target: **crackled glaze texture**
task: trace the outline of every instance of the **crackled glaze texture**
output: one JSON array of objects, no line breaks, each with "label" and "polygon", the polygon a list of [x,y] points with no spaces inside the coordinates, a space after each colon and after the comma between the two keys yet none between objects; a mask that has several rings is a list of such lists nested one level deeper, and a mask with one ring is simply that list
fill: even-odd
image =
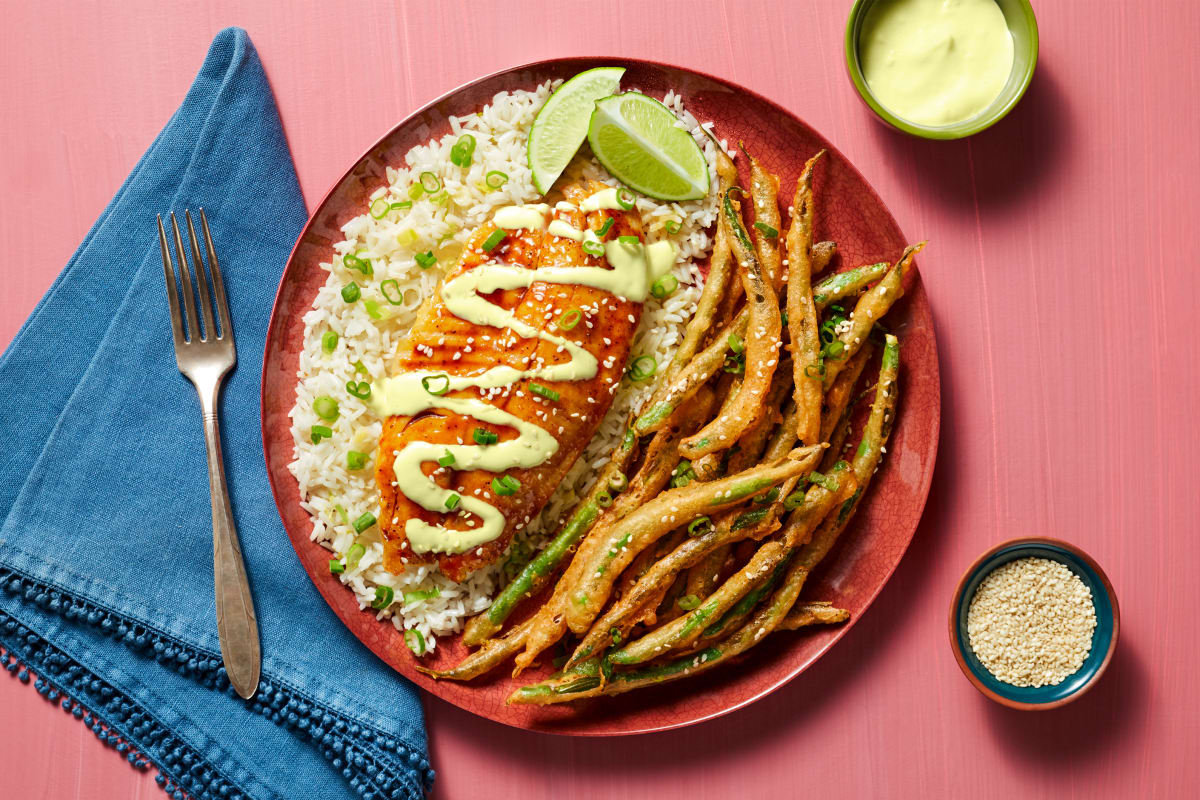
[{"label": "crackled glaze texture", "polygon": [[[383,183],[386,164],[401,162],[408,149],[448,130],[447,117],[472,112],[502,89],[530,88],[549,78],[565,78],[590,67],[618,63],[628,68],[621,86],[659,96],[673,87],[699,121],[714,121],[718,134],[730,142],[743,141],[769,169],[782,175],[782,195],[789,198],[804,160],[823,147],[831,152],[815,178],[818,201],[817,238],[837,241],[842,266],[897,258],[907,240],[884,205],[853,166],[826,140],[794,116],[749,90],[687,70],[627,59],[561,59],[507,71],[476,81],[431,104],[394,128],[344,175],[317,208],[301,236],[284,273],[271,322],[263,373],[263,430],[268,469],[279,509],[293,546],[319,591],[358,638],[397,670],[428,691],[472,713],[517,727],[577,735],[629,734],[683,726],[726,713],[761,697],[803,672],[859,620],[900,561],[916,528],[930,485],[937,448],[940,412],[938,364],[930,309],[918,275],[912,272],[905,298],[888,319],[902,340],[902,401],[887,457],[858,516],[806,591],[806,597],[828,600],[852,612],[848,625],[773,636],[734,664],[662,688],[577,706],[536,708],[504,704],[515,685],[502,667],[487,679],[467,684],[434,681],[414,671],[414,658],[393,626],[359,610],[353,595],[328,573],[328,552],[309,540],[311,523],[299,504],[298,486],[286,467],[293,453],[287,413],[293,402],[304,314],[326,276],[317,266],[330,258],[332,244],[341,239],[340,226],[364,210],[367,196]],[[440,640],[436,665],[459,659],[466,649],[453,638]],[[523,674],[521,684],[534,680],[545,671]]]}]

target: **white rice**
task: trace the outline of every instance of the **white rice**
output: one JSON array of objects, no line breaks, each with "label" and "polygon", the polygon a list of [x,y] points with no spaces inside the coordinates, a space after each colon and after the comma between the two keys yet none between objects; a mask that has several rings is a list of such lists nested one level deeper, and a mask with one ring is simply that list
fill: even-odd
[{"label": "white rice", "polygon": [[[378,221],[367,212],[344,225],[345,240],[334,245],[334,262],[321,265],[330,275],[306,315],[304,347],[300,355],[296,403],[291,412],[295,454],[290,469],[298,480],[302,504],[314,522],[311,537],[341,559],[355,542],[366,548],[358,564],[339,576],[368,610],[379,586],[392,588],[395,602],[375,614],[401,630],[416,628],[432,650],[439,635],[460,631],[464,618],[486,609],[499,585],[499,564],[479,570],[459,584],[442,575],[435,566],[414,565],[394,576],[382,567],[383,550],[377,526],[358,534],[351,523],[365,513],[381,515],[373,468],[382,421],[344,387],[350,379],[372,381],[384,377],[385,365],[415,319],[415,312],[459,254],[471,234],[501,206],[537,201],[526,159],[526,137],[535,114],[558,83],[541,85],[537,90],[499,93],[478,114],[450,119],[451,133],[407,152],[404,166],[387,169],[388,184],[371,195],[393,202],[409,200],[409,189],[426,170],[436,174],[444,187],[445,199],[425,194],[413,200],[412,209],[394,210]],[[673,271],[681,287],[665,301],[648,299],[630,354],[651,354],[661,366],[669,361],[698,299],[702,279],[694,262],[705,257],[711,244],[706,230],[717,219],[714,193],[701,201],[661,204],[641,197],[637,203],[647,241],[671,238],[679,256]],[[653,383],[623,381],[608,415],[543,510],[521,536],[535,548],[543,545],[582,495],[623,435],[626,414],[644,400]],[[704,150],[714,179],[716,150],[672,91],[663,100]],[[618,185],[590,154],[581,154],[568,168],[568,178],[589,178]],[[477,139],[472,165],[466,170],[451,164],[450,149],[466,131]],[[340,415],[333,423],[321,419],[313,411],[314,401],[324,395],[338,401]],[[345,268],[342,257],[348,253],[371,259],[372,277]],[[379,284],[388,278],[397,281],[403,303],[393,306],[384,297]],[[348,470],[346,454],[350,449],[371,455],[364,469]],[[510,179],[498,190],[489,190],[483,180],[491,170],[506,173]],[[425,271],[416,264],[414,255],[432,249],[440,264]],[[314,423],[331,427],[334,435],[313,445],[309,434]],[[340,290],[353,280],[361,289],[361,301],[346,303]],[[322,352],[322,336],[329,330],[339,335],[333,354]],[[405,602],[404,594],[437,588],[437,597]],[[680,231],[669,237],[663,226],[672,219],[681,221]],[[382,319],[371,318],[365,300],[377,301]],[[369,373],[355,375],[356,361]]]}]

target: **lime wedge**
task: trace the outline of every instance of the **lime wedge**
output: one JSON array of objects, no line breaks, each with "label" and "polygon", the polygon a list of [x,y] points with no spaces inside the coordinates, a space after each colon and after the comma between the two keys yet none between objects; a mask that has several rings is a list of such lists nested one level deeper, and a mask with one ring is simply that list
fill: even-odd
[{"label": "lime wedge", "polygon": [[589,123],[596,100],[613,94],[619,89],[620,81],[625,69],[621,67],[602,67],[585,71],[571,78],[557,88],[538,112],[533,122],[528,139],[527,156],[535,188],[542,194],[546,194],[568,164],[586,138]]},{"label": "lime wedge", "polygon": [[707,196],[709,184],[708,168],[704,155],[690,134],[682,128],[675,114],[660,102],[635,91],[598,100],[588,128],[588,139],[595,156],[612,175],[632,189],[653,198],[672,201],[698,199]]}]

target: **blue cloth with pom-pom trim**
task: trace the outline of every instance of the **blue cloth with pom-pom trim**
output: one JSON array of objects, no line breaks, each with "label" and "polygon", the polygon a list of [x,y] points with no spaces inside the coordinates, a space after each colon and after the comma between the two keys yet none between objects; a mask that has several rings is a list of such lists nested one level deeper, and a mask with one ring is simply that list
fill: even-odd
[{"label": "blue cloth with pom-pom trim", "polygon": [[[282,529],[266,478],[259,424],[260,369],[268,319],[281,269],[307,216],[271,91],[255,50],[243,30],[227,29],[218,34],[188,95],[0,359],[0,384],[10,401],[0,423],[5,452],[0,474],[0,662],[25,683],[35,674],[36,690],[79,719],[136,768],[157,767],[166,793],[193,798],[420,798],[432,782],[420,705],[414,689],[357,641],[340,623],[309,582]],[[248,702],[233,694],[221,662],[214,612],[210,507],[204,444],[195,392],[175,367],[154,215],[204,206],[216,240],[233,320],[239,361],[223,392],[221,413],[228,482],[258,614],[264,664],[259,693]]]}]

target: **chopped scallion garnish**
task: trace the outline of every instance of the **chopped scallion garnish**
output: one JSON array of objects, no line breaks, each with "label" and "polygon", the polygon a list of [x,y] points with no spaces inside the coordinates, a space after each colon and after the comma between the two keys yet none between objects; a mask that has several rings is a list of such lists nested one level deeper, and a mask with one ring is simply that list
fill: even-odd
[{"label": "chopped scallion garnish", "polygon": [[444,504],[447,509],[452,511],[458,507],[461,501],[461,497],[456,494],[452,493],[446,497]]},{"label": "chopped scallion garnish", "polygon": [[500,437],[495,433],[482,428],[476,427],[473,432],[473,438],[476,443],[482,445],[488,445],[497,443]]},{"label": "chopped scallion garnish", "polygon": [[363,299],[363,305],[369,317],[376,320],[381,319],[384,317],[381,307],[378,301],[372,298],[368,297]]},{"label": "chopped scallion garnish", "polygon": [[621,235],[623,236],[618,236],[617,241],[622,244],[627,245],[635,245],[639,243],[637,236],[629,235]]},{"label": "chopped scallion garnish", "polygon": [[357,301],[361,294],[359,286],[354,282],[350,282],[341,289],[341,295],[344,301],[348,303],[353,303]]},{"label": "chopped scallion garnish", "polygon": [[558,402],[560,398],[559,393],[540,384],[531,382],[529,386],[531,392],[542,397],[554,402]]},{"label": "chopped scallion garnish", "polygon": [[498,228],[490,234],[482,244],[482,249],[487,252],[491,252],[496,247],[507,237],[507,232],[503,229]]},{"label": "chopped scallion garnish", "polygon": [[389,204],[385,197],[381,197],[374,200],[369,207],[369,212],[372,217],[377,220],[382,219],[388,212],[389,208]]},{"label": "chopped scallion garnish", "polygon": [[664,224],[664,228],[668,235],[673,235],[679,232],[681,228],[681,222],[676,219],[669,219]]},{"label": "chopped scallion garnish", "polygon": [[635,381],[640,381],[648,379],[656,373],[657,369],[657,364],[656,360],[653,356],[646,354],[635,357],[630,365],[628,373],[629,377]]},{"label": "chopped scallion garnish", "polygon": [[365,555],[365,546],[356,542],[348,549],[345,558],[346,566],[351,569],[356,568],[362,556]]},{"label": "chopped scallion garnish", "polygon": [[448,375],[444,374],[438,374],[440,375],[426,376],[421,379],[422,387],[429,393],[436,396],[441,396],[446,394],[450,389],[450,379]]},{"label": "chopped scallion garnish", "polygon": [[370,607],[377,610],[382,610],[390,606],[394,599],[394,589],[388,586],[377,586],[375,592],[375,598]]},{"label": "chopped scallion garnish", "polygon": [[370,398],[371,394],[371,387],[369,383],[365,381],[357,381],[348,381],[346,385],[347,392],[356,397],[363,400]]},{"label": "chopped scallion garnish", "polygon": [[369,512],[365,512],[353,521],[353,526],[356,532],[360,534],[372,526],[376,524],[377,520],[375,516]]},{"label": "chopped scallion garnish", "polygon": [[437,264],[438,262],[431,250],[423,253],[417,253],[414,257],[416,262],[421,269],[427,269]]},{"label": "chopped scallion garnish", "polygon": [[658,299],[664,299],[668,297],[676,291],[679,285],[678,279],[674,276],[668,274],[656,280],[651,286],[651,294]]},{"label": "chopped scallion garnish", "polygon": [[389,210],[398,210],[411,209],[414,203],[410,200],[408,201],[402,201],[394,202],[389,205]]},{"label": "chopped scallion garnish", "polygon": [[424,655],[426,651],[426,644],[423,634],[415,628],[405,630],[404,635],[405,643],[414,654],[419,657]]},{"label": "chopped scallion garnish", "polygon": [[572,308],[562,313],[559,317],[556,323],[557,327],[562,330],[571,330],[582,320],[582,311],[577,308]]},{"label": "chopped scallion garnish", "polygon": [[623,187],[616,192],[616,199],[619,206],[624,210],[629,210],[633,208],[636,203],[636,197],[631,191]]},{"label": "chopped scallion garnish", "polygon": [[331,428],[323,425],[313,425],[310,431],[310,439],[313,444],[319,443],[322,439],[332,437],[333,432]]},{"label": "chopped scallion garnish", "polygon": [[386,279],[380,283],[380,291],[388,302],[393,305],[402,305],[404,301],[402,292],[396,279]]},{"label": "chopped scallion garnish", "polygon": [[456,460],[453,454],[447,449],[444,455],[438,459],[438,464],[442,467],[448,467],[454,464]]},{"label": "chopped scallion garnish", "polygon": [[735,333],[731,333],[728,337],[727,342],[730,350],[736,354],[740,354],[744,353],[744,343],[740,336]]},{"label": "chopped scallion garnish", "polygon": [[735,374],[744,374],[745,370],[745,360],[744,355],[737,355],[735,356],[726,356],[723,369],[726,373]]},{"label": "chopped scallion garnish", "polygon": [[439,191],[442,187],[442,183],[439,177],[434,173],[430,171],[420,173],[419,178],[420,184],[423,190],[429,194],[433,194]]},{"label": "chopped scallion garnish", "polygon": [[408,194],[409,198],[414,201],[420,198],[425,193],[424,189],[420,183],[416,183],[409,187]]},{"label": "chopped scallion garnish", "polygon": [[361,258],[354,254],[346,254],[343,258],[343,264],[348,269],[359,272],[368,277],[374,273],[369,259]]},{"label": "chopped scallion garnish", "polygon": [[609,231],[613,226],[615,222],[615,218],[611,217],[608,217],[600,228],[596,232],[597,237],[601,239],[606,236]]},{"label": "chopped scallion garnish", "polygon": [[507,474],[493,478],[492,489],[497,495],[504,496],[510,496],[514,495],[521,485],[520,481]]},{"label": "chopped scallion garnish", "polygon": [[494,170],[488,172],[485,176],[485,183],[488,188],[494,190],[501,188],[509,179],[507,173],[500,171]]},{"label": "chopped scallion garnish", "polygon": [[339,415],[339,411],[338,402],[332,398],[327,396],[320,396],[314,400],[313,407],[314,412],[322,419],[328,421],[333,421],[337,419]]},{"label": "chopped scallion garnish", "polygon": [[472,162],[472,156],[475,149],[476,143],[475,137],[468,133],[460,136],[455,145],[452,147],[450,155],[451,162],[457,166],[464,168],[470,167]]},{"label": "chopped scallion garnish", "polygon": [[754,498],[754,503],[764,504],[771,503],[778,499],[780,492],[779,487],[773,487],[772,489],[765,493]]},{"label": "chopped scallion garnish", "polygon": [[597,257],[603,256],[605,253],[604,245],[600,241],[588,238],[585,238],[581,245],[583,251],[589,255]]},{"label": "chopped scallion garnish", "polygon": [[333,352],[336,349],[339,338],[337,333],[333,331],[326,331],[322,336],[321,343],[323,351],[328,354]]},{"label": "chopped scallion garnish", "polygon": [[329,572],[334,575],[341,574],[346,570],[344,565],[339,559],[330,559],[329,564]]},{"label": "chopped scallion garnish", "polygon": [[689,611],[693,610],[699,606],[702,601],[694,594],[689,594],[678,599],[677,604],[680,609],[684,611]]},{"label": "chopped scallion garnish", "polygon": [[364,468],[368,459],[368,454],[360,451],[351,450],[346,453],[347,459],[347,468],[350,470],[358,470]]}]

